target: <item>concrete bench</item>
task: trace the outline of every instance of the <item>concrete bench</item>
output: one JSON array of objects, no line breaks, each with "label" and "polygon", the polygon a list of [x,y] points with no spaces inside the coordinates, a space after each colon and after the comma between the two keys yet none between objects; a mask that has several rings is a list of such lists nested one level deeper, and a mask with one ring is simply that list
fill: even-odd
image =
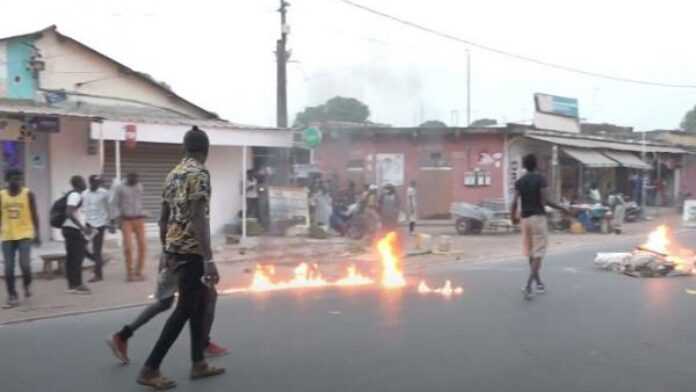
[{"label": "concrete bench", "polygon": [[65,271],[66,254],[62,253],[57,253],[53,254],[45,254],[40,256],[43,262],[42,276],[46,279],[52,279],[54,275],[64,275]]}]

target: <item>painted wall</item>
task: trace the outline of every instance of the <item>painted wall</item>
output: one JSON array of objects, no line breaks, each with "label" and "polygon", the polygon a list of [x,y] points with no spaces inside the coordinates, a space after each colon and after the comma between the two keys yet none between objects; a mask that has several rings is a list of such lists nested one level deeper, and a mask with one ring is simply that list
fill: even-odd
[{"label": "painted wall", "polygon": [[[62,40],[54,33],[49,31],[45,33],[37,40],[36,45],[40,50],[46,62],[46,70],[40,73],[40,84],[43,89],[64,89],[69,92],[73,92],[135,100],[170,109],[196,118],[202,115],[201,111],[172,97],[162,90],[144,81],[139,77],[121,72],[117,65],[69,40]],[[90,82],[80,86],[76,84]],[[159,55],[170,55],[162,53]]]},{"label": "painted wall", "polygon": [[[469,135],[438,137],[415,137],[409,134],[388,136],[362,137],[351,140],[347,138],[325,138],[315,154],[315,161],[328,176],[337,175],[341,187],[345,187],[348,179],[364,178],[367,183],[375,183],[374,156],[380,153],[404,153],[405,163],[405,185],[414,180],[418,181],[426,176],[437,176],[442,179],[437,181],[443,189],[425,189],[419,186],[419,192],[447,192],[446,197],[439,199],[442,205],[436,207],[443,214],[449,210],[449,202],[460,201],[475,203],[490,199],[503,198],[504,135]],[[453,168],[448,171],[441,169],[430,169],[422,167],[422,160],[431,152],[441,152]],[[491,175],[491,185],[480,187],[465,186],[464,180],[467,173],[477,169],[484,170]],[[364,159],[367,164],[363,172],[347,171],[347,163],[351,160]],[[397,188],[405,198],[405,186]],[[427,208],[430,212],[434,208]]]},{"label": "painted wall", "polygon": [[36,81],[34,77],[33,72],[30,68],[30,62],[34,54],[33,39],[24,37],[0,42],[0,97],[14,99],[23,99],[30,100],[34,98],[36,87]]},{"label": "painted wall", "polygon": [[240,190],[242,167],[242,147],[230,147],[212,146],[210,152],[207,164],[206,163],[211,175],[212,193],[211,200],[211,233],[216,234],[221,233],[225,225],[231,223],[236,213],[242,208],[242,204]]}]

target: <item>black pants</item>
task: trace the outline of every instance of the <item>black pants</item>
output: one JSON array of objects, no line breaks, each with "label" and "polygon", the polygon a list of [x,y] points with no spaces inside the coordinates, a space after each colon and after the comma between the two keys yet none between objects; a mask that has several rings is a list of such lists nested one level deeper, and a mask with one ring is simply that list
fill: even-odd
[{"label": "black pants", "polygon": [[82,285],[82,267],[86,253],[86,241],[80,230],[74,228],[64,227],[62,229],[62,234],[65,240],[66,260],[65,271],[69,289],[73,289]]},{"label": "black pants", "polygon": [[207,338],[204,334],[206,313],[206,305],[210,291],[201,281],[204,271],[202,257],[197,255],[178,255],[177,258],[189,260],[181,267],[179,282],[179,295],[176,307],[165,324],[159,338],[145,364],[148,369],[158,370],[168,351],[176,340],[188,320],[189,324],[191,343],[191,358],[194,363],[202,361],[204,357],[204,345]]},{"label": "black pants", "polygon": [[[136,318],[131,324],[125,326],[118,334],[123,340],[127,340],[131,338],[135,331],[147,323],[153,318],[159,314],[169,309],[173,305],[175,297],[164,298],[146,307]],[[210,337],[215,314],[216,304],[218,295],[215,288],[211,288],[206,305],[205,313],[204,332],[203,330],[204,340],[204,349],[211,341]]]},{"label": "black pants", "polygon": [[95,277],[99,278],[103,278],[103,243],[106,227],[102,227],[96,228],[92,227],[93,230],[96,230],[96,233],[92,240],[92,246],[91,252],[86,252],[86,257],[93,261],[95,265],[94,270]]}]

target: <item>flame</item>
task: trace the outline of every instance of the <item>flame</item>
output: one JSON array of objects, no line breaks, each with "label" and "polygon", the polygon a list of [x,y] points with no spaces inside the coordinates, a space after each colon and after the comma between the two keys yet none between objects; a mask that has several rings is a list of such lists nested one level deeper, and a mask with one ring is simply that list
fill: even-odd
[{"label": "flame", "polygon": [[386,288],[395,288],[404,287],[406,283],[403,273],[400,269],[399,265],[399,261],[395,250],[397,238],[397,234],[394,232],[390,232],[378,242],[377,247],[381,257],[382,267],[383,268],[381,282],[382,286]]},{"label": "flame", "polygon": [[445,297],[450,297],[453,295],[459,295],[463,294],[463,288],[460,286],[454,288],[450,280],[447,280],[443,286],[444,287],[431,289],[423,279],[418,286],[418,292],[421,294],[430,294],[432,293],[441,295]]},{"label": "flame", "polygon": [[669,237],[669,230],[666,225],[662,225],[648,235],[648,241],[641,246],[648,250],[664,254],[669,254],[669,247],[671,244]]},{"label": "flame", "polygon": [[372,279],[366,276],[361,275],[357,270],[356,265],[350,265],[347,269],[347,276],[335,282],[336,286],[349,286],[366,285],[374,283]]},{"label": "flame", "polygon": [[275,269],[273,266],[269,266],[257,265],[254,274],[249,290],[254,291],[266,291],[274,289],[274,285],[271,280],[271,276],[275,273]]}]

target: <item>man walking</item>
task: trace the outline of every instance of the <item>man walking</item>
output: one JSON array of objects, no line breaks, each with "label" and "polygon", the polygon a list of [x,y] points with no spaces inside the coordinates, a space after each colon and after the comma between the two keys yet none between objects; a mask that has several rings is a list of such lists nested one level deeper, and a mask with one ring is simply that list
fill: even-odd
[{"label": "man walking", "polygon": [[161,335],[140,372],[137,383],[161,390],[174,387],[176,383],[160,375],[160,365],[168,351],[177,338],[184,325],[188,320],[191,336],[191,353],[192,361],[191,380],[221,375],[225,370],[209,366],[204,357],[206,307],[212,287],[218,282],[219,277],[216,266],[212,259],[212,250],[210,242],[209,211],[211,191],[210,175],[204,165],[208,155],[209,143],[207,135],[195,126],[184,136],[185,157],[168,175],[163,193],[162,213],[160,221],[164,227],[165,251],[168,255],[166,262],[178,273],[178,285],[179,295],[176,307],[163,328]]},{"label": "man walking", "polygon": [[260,220],[259,210],[259,206],[258,181],[256,176],[253,170],[247,170],[246,193],[247,217],[256,219]]},{"label": "man walking", "polygon": [[524,255],[529,258],[530,272],[526,285],[523,291],[526,300],[533,297],[532,285],[536,282],[536,291],[540,294],[545,293],[545,287],[540,277],[540,272],[542,260],[545,255],[548,241],[548,227],[545,209],[546,205],[564,212],[568,213],[566,209],[550,200],[547,189],[547,183],[544,177],[536,172],[537,166],[537,160],[535,154],[528,154],[523,159],[523,166],[528,172],[515,182],[515,194],[511,209],[512,223],[519,223],[517,212],[519,203],[521,203],[521,223]]},{"label": "man walking", "polygon": [[17,169],[9,169],[4,176],[8,186],[7,189],[0,191],[0,235],[2,242],[5,271],[5,279],[7,291],[7,302],[4,308],[11,308],[19,305],[18,295],[15,286],[15,262],[17,253],[19,253],[19,262],[22,274],[25,298],[30,298],[32,294],[31,287],[32,278],[31,263],[31,241],[40,244],[38,216],[34,194],[28,188],[23,186],[23,173]]},{"label": "man walking", "polygon": [[77,175],[72,177],[70,181],[72,190],[67,193],[66,208],[66,218],[62,226],[62,234],[65,240],[66,258],[66,265],[65,267],[68,284],[68,288],[67,292],[71,294],[91,294],[91,291],[83,284],[82,277],[82,267],[86,253],[86,245],[87,241],[85,237],[92,234],[91,229],[83,223],[83,217],[81,212],[82,202],[82,194],[86,189],[85,179],[81,176]]},{"label": "man walking", "polygon": [[[139,182],[139,177],[137,173],[132,172],[127,174],[126,183],[118,186],[114,193],[112,202],[115,218],[119,221],[122,232],[123,246],[127,271],[127,275],[126,279],[128,282],[145,280],[143,272],[146,255],[145,216],[143,205],[143,190],[142,186]],[[134,266],[133,253],[133,241],[134,237],[137,247],[137,260]]]},{"label": "man walking", "polygon": [[102,187],[102,179],[97,175],[93,175],[89,177],[89,189],[83,193],[83,206],[86,217],[86,224],[90,229],[94,231],[91,243],[91,251],[85,255],[95,263],[94,276],[88,281],[89,283],[98,282],[103,280],[103,265],[104,263],[102,254],[105,231],[113,227],[113,223],[110,217],[109,193]]}]

